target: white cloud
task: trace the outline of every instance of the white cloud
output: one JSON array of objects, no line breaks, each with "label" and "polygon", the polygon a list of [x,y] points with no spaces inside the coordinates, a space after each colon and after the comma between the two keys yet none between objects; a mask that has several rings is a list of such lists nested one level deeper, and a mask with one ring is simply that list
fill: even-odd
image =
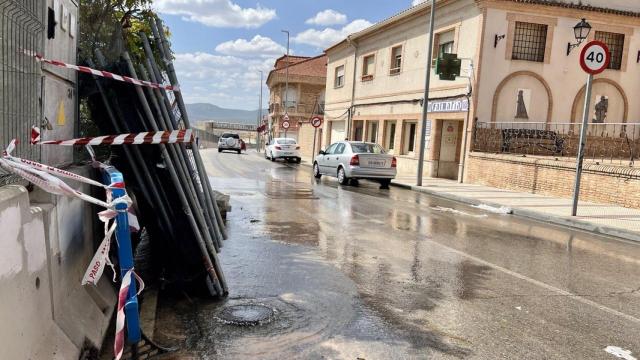
[{"label": "white cloud", "polygon": [[340,29],[326,28],[322,30],[310,29],[304,31],[296,35],[292,40],[297,43],[315,46],[323,49],[332,45],[344,39],[349,35],[353,33],[358,32],[373,25],[369,21],[362,19],[357,19]]},{"label": "white cloud", "polygon": [[338,25],[347,23],[347,16],[332,9],[328,9],[323,11],[319,12],[312,18],[306,20],[305,24],[325,26]]},{"label": "white cloud", "polygon": [[275,61],[275,57],[267,58],[244,58],[226,55],[218,55],[202,52],[193,53],[179,53],[175,55],[175,65],[182,93],[187,103],[203,102],[210,103],[227,108],[232,108],[252,110],[257,108],[260,85],[260,70],[264,72],[264,81]]},{"label": "white cloud", "polygon": [[254,56],[267,57],[278,56],[286,53],[286,48],[272,40],[270,37],[264,37],[260,35],[256,35],[252,40],[240,39],[224,42],[216,46],[215,50],[221,54],[239,56]]},{"label": "white cloud", "polygon": [[153,7],[158,11],[162,13],[174,15],[182,15],[184,20],[201,23],[208,26],[215,27],[248,28],[257,28],[276,18],[276,11],[273,9],[264,8],[259,5],[254,8],[243,8],[239,5],[234,3],[230,0],[156,0]]},{"label": "white cloud", "polygon": [[429,1],[427,0],[412,0],[412,6],[416,6],[420,4]]}]

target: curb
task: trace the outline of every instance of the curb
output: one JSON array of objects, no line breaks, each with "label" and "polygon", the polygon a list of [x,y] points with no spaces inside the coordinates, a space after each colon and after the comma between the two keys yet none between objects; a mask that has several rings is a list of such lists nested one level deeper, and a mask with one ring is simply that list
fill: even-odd
[{"label": "curb", "polygon": [[[513,215],[546,223],[550,223],[561,226],[584,231],[595,234],[619,238],[636,242],[640,242],[640,233],[628,230],[599,225],[584,221],[570,218],[547,214],[535,211],[518,208],[514,207],[510,207]],[[392,181],[391,185],[397,187],[419,192],[434,196],[440,198],[474,206],[485,204],[490,206],[499,208],[505,206],[502,204],[494,203],[490,201],[480,201],[470,198],[428,189],[428,188],[399,183]]]}]

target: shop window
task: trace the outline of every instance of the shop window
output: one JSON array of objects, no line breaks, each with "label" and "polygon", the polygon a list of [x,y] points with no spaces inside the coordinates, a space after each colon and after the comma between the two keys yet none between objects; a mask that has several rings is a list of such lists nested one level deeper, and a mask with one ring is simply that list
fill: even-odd
[{"label": "shop window", "polygon": [[622,68],[623,51],[624,49],[625,35],[623,34],[599,31],[595,31],[595,39],[603,42],[607,45],[610,51],[611,55],[611,60],[608,69],[619,70]]},{"label": "shop window", "polygon": [[396,122],[394,121],[387,121],[386,124],[385,134],[384,147],[388,150],[390,151],[395,149]]},{"label": "shop window", "polygon": [[415,148],[417,123],[415,122],[405,122],[403,125],[403,145],[402,154],[409,154],[415,152]]},{"label": "shop window", "polygon": [[376,143],[377,142],[378,128],[378,121],[369,121],[367,127],[368,125],[367,134],[367,141],[370,142]]},{"label": "shop window", "polygon": [[523,60],[537,62],[544,62],[547,37],[548,26],[544,24],[529,23],[516,21],[513,40],[512,59],[515,60]]}]

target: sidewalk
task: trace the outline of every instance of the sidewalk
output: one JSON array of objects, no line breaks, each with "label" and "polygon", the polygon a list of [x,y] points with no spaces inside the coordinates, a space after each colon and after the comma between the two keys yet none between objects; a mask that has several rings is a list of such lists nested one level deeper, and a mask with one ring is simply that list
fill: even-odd
[{"label": "sidewalk", "polygon": [[541,221],[575,228],[604,235],[614,236],[640,242],[640,210],[625,208],[613,205],[580,202],[578,208],[578,216],[570,217],[572,199],[554,197],[513,191],[472,184],[461,184],[456,181],[430,178],[423,179],[423,187],[415,187],[415,177],[408,178],[397,178],[391,184],[443,198],[473,205],[483,204],[498,208],[505,207],[512,209],[514,215]]}]

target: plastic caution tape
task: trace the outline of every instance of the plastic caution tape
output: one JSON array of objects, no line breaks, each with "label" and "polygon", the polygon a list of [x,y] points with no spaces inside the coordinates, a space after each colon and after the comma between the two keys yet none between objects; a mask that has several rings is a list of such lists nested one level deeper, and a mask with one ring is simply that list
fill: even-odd
[{"label": "plastic caution tape", "polygon": [[31,136],[31,143],[35,145],[60,145],[64,146],[85,145],[114,145],[137,144],[160,144],[183,143],[189,143],[194,141],[193,129],[189,129],[169,131],[147,132],[91,137],[79,138],[67,140],[59,140],[41,141],[40,130],[38,127],[32,127]]},{"label": "plastic caution tape", "polygon": [[128,297],[129,289],[133,276],[135,276],[136,280],[141,284],[137,293],[138,295],[144,290],[144,283],[140,277],[135,272],[133,268],[126,272],[122,280],[121,286],[118,295],[118,303],[116,319],[116,328],[114,346],[115,360],[119,360],[122,356],[124,348],[125,338],[125,312],[124,308]]},{"label": "plastic caution tape", "polygon": [[[111,227],[107,231],[102,241],[90,263],[83,277],[81,284],[83,285],[90,284],[96,286],[102,275],[106,265],[109,265],[112,269],[115,277],[116,272],[109,258],[110,245],[112,236],[116,229],[117,223],[114,221]],[[108,227],[108,224],[104,225]]]},{"label": "plastic caution tape", "polygon": [[88,67],[65,63],[57,60],[53,60],[45,58],[41,55],[34,52],[25,50],[24,53],[29,56],[33,57],[37,61],[55,66],[69,69],[84,73],[88,73],[97,76],[107,78],[140,86],[150,87],[156,89],[163,89],[176,92],[179,91],[179,86],[164,85],[142,80],[136,79],[126,76],[120,75],[105,71],[95,69]]}]

